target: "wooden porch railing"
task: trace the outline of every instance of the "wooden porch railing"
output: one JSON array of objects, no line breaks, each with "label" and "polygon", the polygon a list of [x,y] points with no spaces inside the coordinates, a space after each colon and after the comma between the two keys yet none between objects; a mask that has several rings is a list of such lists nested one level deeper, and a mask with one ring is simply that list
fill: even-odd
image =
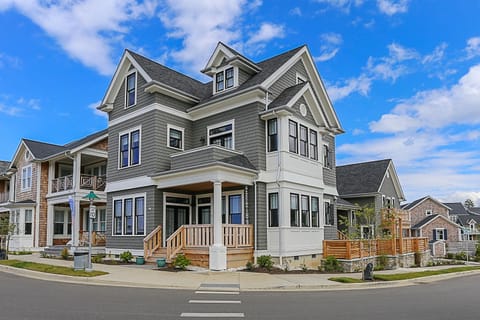
[{"label": "wooden porch railing", "polygon": [[[97,231],[92,231],[92,245],[95,246],[105,246],[106,242],[106,239],[105,232]],[[88,245],[88,238],[89,232],[87,231],[80,231],[79,244],[80,246],[84,246]]]},{"label": "wooden porch railing", "polygon": [[[203,248],[208,247],[213,244],[213,225],[183,225],[172,234],[166,241],[166,257],[169,262],[181,251],[186,248]],[[223,230],[224,244],[227,248],[232,248],[253,247],[254,238],[253,233],[253,225],[247,225],[227,224],[222,226]]]},{"label": "wooden porch railing", "polygon": [[156,250],[161,247],[162,243],[162,226],[159,225],[148,235],[144,238],[144,255],[145,259],[151,257]]},{"label": "wooden porch railing", "polygon": [[[85,174],[81,174],[80,177],[80,186],[79,184],[80,189],[99,191],[104,191],[106,184],[106,176],[96,176]],[[73,175],[69,175],[53,179],[51,182],[52,189],[52,193],[54,193],[73,189],[74,185],[73,184]]]},{"label": "wooden porch railing", "polygon": [[323,253],[324,257],[333,256],[339,259],[345,259],[349,260],[353,259],[379,255],[393,255],[409,253],[421,252],[428,249],[428,238],[398,238],[394,239],[388,239],[344,240],[323,240]]}]

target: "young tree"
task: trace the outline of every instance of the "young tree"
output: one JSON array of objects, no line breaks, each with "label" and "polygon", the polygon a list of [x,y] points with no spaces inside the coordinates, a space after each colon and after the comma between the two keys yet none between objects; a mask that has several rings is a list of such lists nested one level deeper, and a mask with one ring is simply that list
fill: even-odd
[{"label": "young tree", "polygon": [[470,199],[466,199],[464,203],[465,208],[470,209],[474,207],[474,202]]}]

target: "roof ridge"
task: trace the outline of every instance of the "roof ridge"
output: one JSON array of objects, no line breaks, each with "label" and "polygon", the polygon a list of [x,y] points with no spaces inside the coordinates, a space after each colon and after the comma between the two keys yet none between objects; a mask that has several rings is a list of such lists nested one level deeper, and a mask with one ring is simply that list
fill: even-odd
[{"label": "roof ridge", "polygon": [[22,138],[23,141],[38,143],[48,145],[60,147],[63,147],[63,145],[51,143],[49,142],[45,142],[37,140],[28,139],[26,138]]},{"label": "roof ridge", "polygon": [[387,159],[375,160],[354,163],[342,165],[335,166],[338,168],[339,167],[353,166],[356,165],[360,165],[369,164],[377,162],[389,162],[393,160],[390,158]]}]

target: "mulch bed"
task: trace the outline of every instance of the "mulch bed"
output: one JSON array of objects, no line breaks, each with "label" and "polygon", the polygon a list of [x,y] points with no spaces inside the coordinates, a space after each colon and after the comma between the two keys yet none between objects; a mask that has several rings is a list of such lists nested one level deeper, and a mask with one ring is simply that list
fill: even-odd
[{"label": "mulch bed", "polygon": [[323,271],[311,269],[304,270],[298,269],[290,270],[286,270],[278,268],[273,268],[269,270],[270,269],[259,267],[253,267],[255,268],[241,270],[241,271],[248,272],[264,273],[275,274],[320,274],[324,273]]}]

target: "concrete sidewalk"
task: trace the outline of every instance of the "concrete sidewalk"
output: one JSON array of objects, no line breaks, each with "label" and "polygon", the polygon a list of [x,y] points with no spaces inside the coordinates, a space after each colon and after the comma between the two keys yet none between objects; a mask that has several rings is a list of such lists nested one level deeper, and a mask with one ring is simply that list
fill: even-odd
[{"label": "concrete sidewalk", "polygon": [[[200,269],[192,271],[178,272],[161,271],[153,265],[115,265],[93,264],[93,269],[108,272],[107,275],[89,278],[56,275],[9,267],[0,265],[0,271],[12,273],[33,278],[54,281],[82,284],[131,287],[196,290],[213,289],[222,291],[229,290],[252,291],[283,291],[298,290],[302,291],[315,290],[348,290],[387,287],[394,287],[420,284],[471,274],[479,274],[480,270],[460,273],[426,277],[409,280],[385,282],[370,282],[354,284],[344,284],[328,280],[334,276],[343,276],[361,279],[362,273],[330,274],[270,274],[236,271],[214,272]],[[39,253],[30,255],[16,256],[9,256],[13,259],[42,263],[59,266],[73,267],[73,261],[42,258]],[[394,270],[378,271],[373,273],[384,274],[411,272],[448,268],[453,266],[438,266],[438,267],[398,269]]]}]

